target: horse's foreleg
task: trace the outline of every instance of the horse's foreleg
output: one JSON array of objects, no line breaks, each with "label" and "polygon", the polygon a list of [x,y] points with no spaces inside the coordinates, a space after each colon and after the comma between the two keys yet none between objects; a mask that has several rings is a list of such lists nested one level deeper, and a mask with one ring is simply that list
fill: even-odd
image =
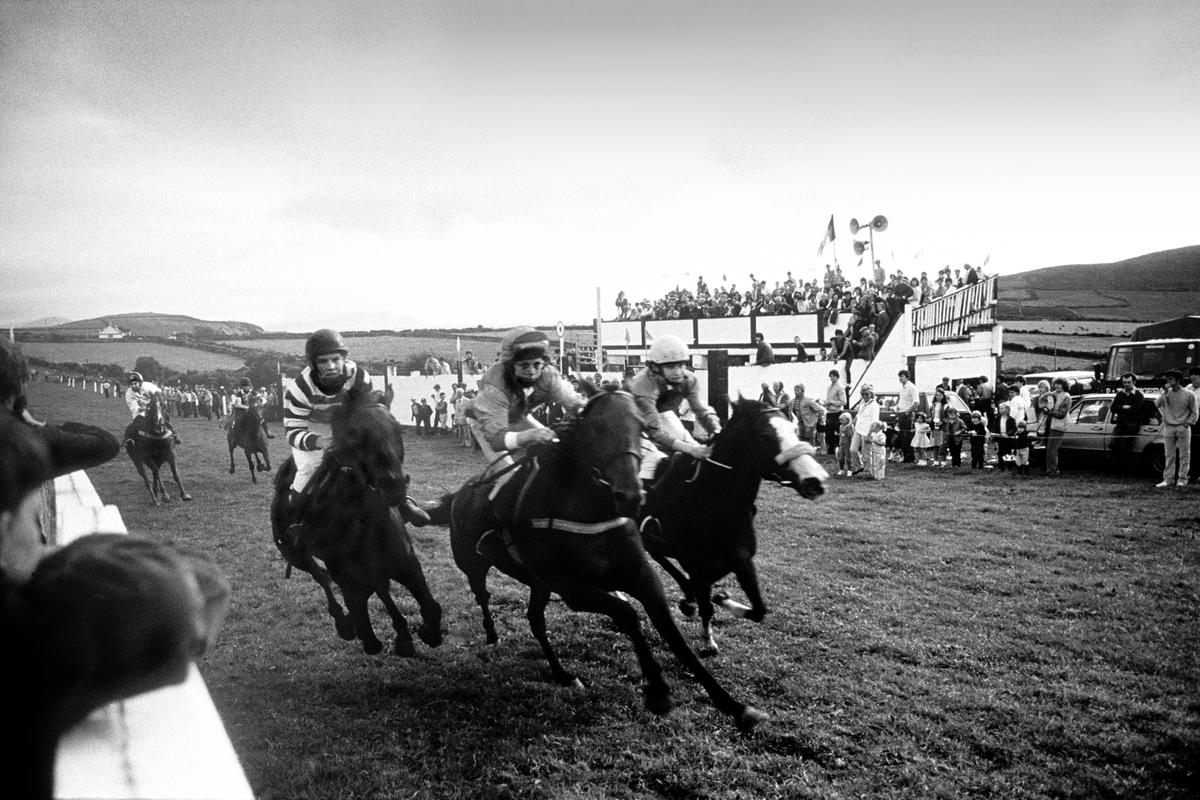
[{"label": "horse's foreleg", "polygon": [[539,584],[530,587],[530,595],[527,613],[527,617],[532,633],[539,643],[548,662],[555,682],[559,685],[582,689],[584,685],[577,677],[565,671],[549,641],[546,627],[545,612],[551,593],[547,588]]},{"label": "horse's foreleg", "polygon": [[693,673],[710,697],[717,709],[733,718],[739,730],[749,731],[768,717],[765,713],[735,700],[706,668],[698,656],[689,646],[676,625],[667,605],[661,584],[654,572],[647,567],[636,585],[625,588],[641,602],[655,628],[670,647],[680,662]]},{"label": "horse's foreleg", "polygon": [[[186,501],[192,500],[191,496],[184,488],[173,453],[168,463],[170,467],[173,479],[179,490],[181,500]],[[164,495],[165,493],[165,485],[164,487]]]},{"label": "horse's foreleg", "polygon": [[411,634],[407,623],[391,596],[389,587],[385,585],[383,588],[378,588],[374,594],[380,599],[392,620],[394,630],[396,634],[393,645],[393,651],[396,655],[404,657],[411,657],[415,655],[415,650]]},{"label": "horse's foreleg", "polygon": [[[610,617],[613,621],[632,641],[646,685],[644,691],[645,705],[652,713],[663,715],[671,710],[670,690],[663,677],[661,667],[653,656],[641,628],[638,614],[631,604],[620,598],[590,586],[575,586],[569,592],[559,591],[564,601],[574,610],[602,613]],[[670,618],[662,588],[656,577],[651,574],[658,589],[657,600],[673,628],[674,623]]]},{"label": "horse's foreleg", "polygon": [[693,577],[691,581],[691,594],[695,599],[701,623],[701,653],[705,655],[716,655],[720,650],[713,635],[713,623],[714,611],[711,582]]},{"label": "horse's foreleg", "polygon": [[401,583],[407,589],[417,602],[422,616],[422,622],[417,628],[417,635],[427,646],[436,647],[442,643],[442,610],[430,591],[422,568],[415,553],[410,551],[407,558],[400,560],[395,571],[391,577]]},{"label": "horse's foreleg", "polygon": [[256,468],[252,455],[249,451],[245,451],[246,458],[249,472],[253,483],[257,483]]},{"label": "horse's foreleg", "polygon": [[490,610],[490,593],[487,587],[487,574],[489,565],[481,560],[478,567],[472,570],[463,570],[467,575],[469,584],[481,612],[481,620],[485,633],[486,640],[489,645],[497,645],[498,637],[493,616]]},{"label": "horse's foreleg", "polygon": [[236,445],[231,442],[228,446],[229,452],[229,474],[235,474],[235,462],[234,453]]},{"label": "horse's foreleg", "polygon": [[367,604],[370,594],[359,589],[347,590],[346,586],[340,582],[349,615],[354,625],[357,636],[362,643],[363,651],[370,655],[375,655],[381,652],[383,648],[382,642],[377,638],[372,627],[368,611]]},{"label": "horse's foreleg", "polygon": [[161,476],[161,464],[152,467],[153,479],[153,490],[163,503],[167,503],[171,500]]},{"label": "horse's foreleg", "polygon": [[309,554],[299,552],[289,546],[284,554],[289,563],[309,573],[322,589],[326,597],[328,611],[335,624],[335,628],[340,638],[348,641],[356,638],[354,623],[338,601],[333,591],[333,583],[329,573],[316,562]]},{"label": "horse's foreleg", "polygon": [[147,468],[140,459],[135,458],[131,455],[135,468],[142,479],[147,490],[150,494],[153,502],[157,507],[159,504],[159,500],[156,489],[147,472]]}]

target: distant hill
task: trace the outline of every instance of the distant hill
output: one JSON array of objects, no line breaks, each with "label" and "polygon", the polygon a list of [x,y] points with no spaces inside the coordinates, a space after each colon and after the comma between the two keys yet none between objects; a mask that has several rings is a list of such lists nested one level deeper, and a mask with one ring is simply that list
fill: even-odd
[{"label": "distant hill", "polygon": [[1107,264],[1067,265],[1037,269],[1000,278],[997,315],[1002,320],[1056,319],[1078,319],[1158,321],[1189,314],[1200,314],[1200,245],[1153,253]]},{"label": "distant hill", "polygon": [[257,336],[265,332],[262,327],[244,322],[223,320],[219,321],[203,320],[188,316],[146,312],[117,314],[69,322],[49,327],[45,332],[55,334],[93,336],[100,330],[110,325],[120,328],[132,336],[145,337],[169,337],[178,333],[194,335],[208,331],[224,335]]},{"label": "distant hill", "polygon": [[13,327],[20,328],[40,328],[53,327],[72,321],[64,317],[46,317],[35,320],[18,324]]}]

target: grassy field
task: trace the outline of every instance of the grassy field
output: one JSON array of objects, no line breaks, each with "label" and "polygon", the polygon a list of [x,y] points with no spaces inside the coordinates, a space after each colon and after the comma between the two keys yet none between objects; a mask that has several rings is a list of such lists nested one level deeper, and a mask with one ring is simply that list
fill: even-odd
[{"label": "grassy field", "polygon": [[[370,657],[335,635],[314,584],[305,576],[286,580],[266,521],[270,484],[252,485],[242,463],[231,477],[223,438],[215,423],[179,419],[181,469],[195,502],[154,508],[126,456],[90,472],[103,501],[116,504],[134,533],[203,547],[223,566],[234,586],[233,606],[220,640],[200,666],[255,792],[263,800],[312,798],[1195,798],[1200,771],[1200,491],[1159,493],[1149,480],[1082,471],[1057,480],[890,465],[885,483],[832,478],[827,496],[811,503],[770,484],[759,493],[760,567],[770,613],[760,625],[722,618],[716,632],[723,651],[707,663],[733,693],[772,715],[753,735],[740,736],[653,638],[678,706],[660,719],[642,708],[637,666],[628,643],[603,620],[550,604],[549,627],[565,661],[588,685],[582,692],[559,691],[546,682],[544,661],[524,619],[525,588],[493,574],[491,582],[501,644],[485,646],[475,604],[449,554],[446,530],[426,527],[413,533],[433,591],[444,607],[447,643],[409,659]],[[479,467],[475,455],[449,440],[407,437],[414,494],[432,499]],[[54,384],[34,384],[30,408],[53,421],[91,420],[118,432],[127,420],[120,404]],[[401,609],[414,620],[415,602],[397,589]],[[287,455],[279,437],[271,442],[276,461]],[[390,630],[376,603],[376,631]],[[698,626],[680,618],[686,634],[696,635]]]},{"label": "grassy field", "polygon": [[216,354],[188,347],[178,347],[156,342],[115,341],[71,342],[21,341],[21,350],[26,356],[39,358],[53,363],[104,364],[114,364],[131,370],[140,356],[151,356],[164,366],[179,372],[196,371],[236,370],[244,367],[244,360],[230,355]]}]

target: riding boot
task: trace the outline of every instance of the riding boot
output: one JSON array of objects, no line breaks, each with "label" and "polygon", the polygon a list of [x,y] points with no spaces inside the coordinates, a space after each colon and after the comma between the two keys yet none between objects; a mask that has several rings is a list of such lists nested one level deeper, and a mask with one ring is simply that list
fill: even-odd
[{"label": "riding boot", "polygon": [[307,492],[297,492],[289,489],[289,497],[287,513],[291,521],[286,530],[285,537],[292,546],[298,548],[302,547],[304,530],[304,524],[308,505],[311,494]]}]

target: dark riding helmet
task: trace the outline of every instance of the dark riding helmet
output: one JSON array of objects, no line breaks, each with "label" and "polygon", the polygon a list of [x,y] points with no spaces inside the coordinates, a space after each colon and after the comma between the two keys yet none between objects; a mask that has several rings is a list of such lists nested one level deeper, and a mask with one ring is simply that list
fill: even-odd
[{"label": "dark riding helmet", "polygon": [[247,377],[243,377],[240,382],[239,386],[243,389],[252,389],[253,385],[251,379]]},{"label": "dark riding helmet", "polygon": [[127,381],[131,383],[136,382],[140,383],[144,382],[143,376],[139,372],[135,371],[131,371],[127,376]]},{"label": "dark riding helmet", "polygon": [[508,363],[530,358],[541,358],[549,361],[550,354],[549,341],[547,336],[534,328],[525,326],[520,326],[509,330],[502,340],[501,349],[503,360]]},{"label": "dark riding helmet", "polygon": [[306,343],[306,357],[310,365],[315,369],[316,365],[316,360],[319,356],[339,353],[344,356],[348,354],[348,349],[340,333],[332,329],[325,328],[315,331],[308,339]]}]

